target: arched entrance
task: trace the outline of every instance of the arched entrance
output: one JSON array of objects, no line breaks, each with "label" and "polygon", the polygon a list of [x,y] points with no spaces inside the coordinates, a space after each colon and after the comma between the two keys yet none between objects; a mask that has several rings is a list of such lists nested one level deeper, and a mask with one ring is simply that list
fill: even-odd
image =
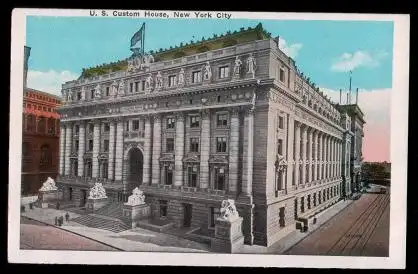
[{"label": "arched entrance", "polygon": [[127,177],[128,181],[129,181],[135,185],[139,186],[142,182],[143,176],[143,155],[140,149],[136,147],[129,149],[128,158],[128,170]]}]

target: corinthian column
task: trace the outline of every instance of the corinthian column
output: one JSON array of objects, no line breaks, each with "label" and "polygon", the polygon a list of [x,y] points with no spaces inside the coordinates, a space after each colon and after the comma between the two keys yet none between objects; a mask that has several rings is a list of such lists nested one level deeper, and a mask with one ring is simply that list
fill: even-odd
[{"label": "corinthian column", "polygon": [[60,175],[64,175],[65,173],[64,163],[65,161],[65,150],[66,132],[66,127],[64,123],[62,123],[60,127],[60,140],[59,138],[60,144],[60,153],[59,171]]},{"label": "corinthian column", "polygon": [[298,185],[300,182],[300,162],[299,164],[300,158],[300,134],[301,126],[300,122],[295,121],[295,139],[294,137],[295,145],[295,152],[294,150],[295,156],[295,172],[294,177],[295,175],[295,185]]},{"label": "corinthian column", "polygon": [[201,129],[200,152],[200,188],[208,188],[209,184],[209,167],[210,143],[210,111],[205,109],[201,113]]},{"label": "corinthian column", "polygon": [[145,122],[144,143],[144,155],[143,176],[143,182],[145,185],[149,185],[151,181],[150,182],[151,168],[151,123],[149,115],[145,115]]},{"label": "corinthian column", "polygon": [[99,120],[95,120],[94,123],[93,142],[92,164],[92,177],[94,178],[98,178],[99,163],[98,159],[100,148],[100,122]]},{"label": "corinthian column", "polygon": [[109,180],[114,180],[115,168],[114,170],[115,162],[115,138],[116,140],[115,131],[116,129],[115,122],[114,120],[110,120],[109,126],[110,130],[109,135],[109,153],[108,172],[108,176]]},{"label": "corinthian column", "polygon": [[294,124],[295,122],[293,117],[289,117],[288,119],[287,140],[288,140],[287,145],[287,163],[287,184],[286,189],[290,189],[290,185],[294,184],[293,183],[293,172],[294,170],[293,159],[294,148],[293,150],[294,144]]},{"label": "corinthian column", "polygon": [[237,192],[238,176],[238,164],[239,142],[239,108],[232,108],[230,127],[229,150],[229,192]]},{"label": "corinthian column", "polygon": [[78,176],[83,177],[84,177],[84,162],[85,142],[85,129],[86,125],[84,121],[81,121],[79,131],[79,139],[78,158]]},{"label": "corinthian column", "polygon": [[242,191],[245,195],[249,195],[252,193],[253,165],[253,148],[254,126],[254,118],[253,109],[247,109],[244,119],[244,139],[243,144],[244,142],[243,155],[243,163],[242,186]]},{"label": "corinthian column", "polygon": [[318,176],[318,180],[322,180],[323,178],[323,174],[322,170],[323,164],[323,134],[322,132],[318,134],[318,142],[319,146],[318,150],[319,156],[319,163]]},{"label": "corinthian column", "polygon": [[312,149],[313,133],[313,129],[311,128],[308,132],[308,143],[307,141],[308,149],[308,154],[307,158],[308,172],[307,179],[308,183],[312,181],[312,158],[313,154]]},{"label": "corinthian column", "polygon": [[306,150],[307,144],[307,126],[304,126],[302,129],[302,178],[301,183],[304,184],[306,183],[306,174],[307,156]]},{"label": "corinthian column", "polygon": [[184,145],[184,117],[183,113],[179,113],[176,118],[176,124],[175,153],[175,178],[174,185],[177,186],[182,186],[183,184],[183,167]]},{"label": "corinthian column", "polygon": [[116,125],[116,135],[115,156],[115,169],[114,174],[115,178],[115,182],[122,182],[123,162],[123,137],[124,123],[123,119],[118,119]]},{"label": "corinthian column", "polygon": [[74,126],[70,123],[66,125],[66,133],[65,152],[65,175],[70,175],[70,171],[71,167],[70,157],[72,145],[73,136],[72,135],[72,126]]},{"label": "corinthian column", "polygon": [[154,118],[154,122],[153,143],[152,164],[152,185],[156,185],[160,183],[160,167],[159,160],[161,152],[161,119],[160,115],[155,115]]}]

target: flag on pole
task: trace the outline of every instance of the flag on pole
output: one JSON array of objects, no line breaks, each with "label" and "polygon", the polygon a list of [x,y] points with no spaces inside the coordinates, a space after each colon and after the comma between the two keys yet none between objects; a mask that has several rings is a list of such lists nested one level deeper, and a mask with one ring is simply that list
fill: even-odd
[{"label": "flag on pole", "polygon": [[142,51],[143,49],[143,43],[145,28],[145,23],[143,23],[139,31],[136,32],[131,39],[131,48],[133,48],[140,40],[141,42],[140,47]]}]

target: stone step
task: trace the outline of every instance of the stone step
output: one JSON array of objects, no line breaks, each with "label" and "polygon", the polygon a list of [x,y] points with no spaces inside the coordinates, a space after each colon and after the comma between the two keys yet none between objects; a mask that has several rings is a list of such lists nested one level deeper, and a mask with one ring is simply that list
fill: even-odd
[{"label": "stone step", "polygon": [[71,220],[73,221],[88,227],[103,229],[117,233],[130,229],[130,227],[121,221],[112,220],[108,219],[101,218],[97,216],[85,215],[84,215],[77,218]]}]

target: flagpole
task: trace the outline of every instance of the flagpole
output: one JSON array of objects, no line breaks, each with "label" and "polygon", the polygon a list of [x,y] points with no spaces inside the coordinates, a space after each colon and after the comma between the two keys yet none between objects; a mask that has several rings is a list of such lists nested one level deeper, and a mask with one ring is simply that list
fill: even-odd
[{"label": "flagpole", "polygon": [[351,92],[352,78],[352,72],[350,69],[350,73],[349,86],[349,104],[351,104]]},{"label": "flagpole", "polygon": [[144,43],[145,35],[145,21],[143,24],[144,29],[143,30],[142,45],[142,55],[144,55],[144,49],[145,41]]}]

